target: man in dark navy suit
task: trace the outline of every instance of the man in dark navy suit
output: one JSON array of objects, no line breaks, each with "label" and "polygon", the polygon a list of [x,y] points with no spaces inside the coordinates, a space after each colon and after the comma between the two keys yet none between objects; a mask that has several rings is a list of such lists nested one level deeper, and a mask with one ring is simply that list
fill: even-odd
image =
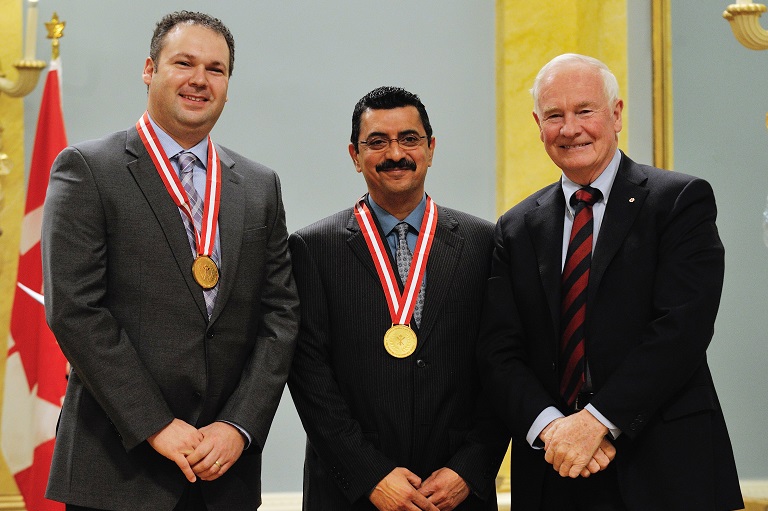
[{"label": "man in dark navy suit", "polygon": [[546,152],[562,171],[562,179],[532,195],[503,215],[497,222],[493,263],[478,354],[488,384],[498,392],[494,401],[513,434],[512,463],[512,508],[524,510],[731,510],[743,507],[730,441],[705,356],[712,335],[723,283],[724,251],[715,225],[716,209],[712,188],[704,180],[635,163],[617,149],[623,104],[615,77],[601,61],[570,53],[554,59],[541,70],[533,85],[534,114]]}]

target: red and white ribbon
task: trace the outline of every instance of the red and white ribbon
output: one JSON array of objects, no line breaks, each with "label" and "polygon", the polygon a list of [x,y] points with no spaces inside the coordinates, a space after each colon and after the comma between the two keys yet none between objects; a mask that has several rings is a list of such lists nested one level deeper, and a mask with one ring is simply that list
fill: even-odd
[{"label": "red and white ribbon", "polygon": [[214,145],[208,135],[208,158],[205,196],[201,232],[198,232],[193,220],[189,199],[178,177],[162,147],[152,126],[147,112],[137,121],[136,128],[144,145],[152,159],[159,174],[169,194],[177,205],[189,219],[195,232],[197,251],[199,255],[212,256],[216,237],[217,223],[220,201],[221,163]]},{"label": "red and white ribbon", "polygon": [[407,280],[404,284],[404,290],[401,294],[397,285],[395,275],[384,245],[377,229],[371,213],[363,197],[355,204],[354,213],[366,241],[383,288],[387,301],[393,324],[409,324],[416,304],[416,300],[424,277],[428,259],[434,237],[438,214],[435,203],[427,196],[426,210],[422,222]]}]

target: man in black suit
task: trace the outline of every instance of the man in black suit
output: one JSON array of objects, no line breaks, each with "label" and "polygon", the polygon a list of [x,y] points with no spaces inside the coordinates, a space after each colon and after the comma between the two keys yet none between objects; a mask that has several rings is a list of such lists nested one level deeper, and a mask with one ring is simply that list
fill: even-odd
[{"label": "man in black suit", "polygon": [[302,321],[297,349],[289,379],[291,393],[308,436],[304,480],[304,510],[488,510],[497,510],[494,480],[509,437],[498,421],[487,416],[488,407],[483,407],[474,353],[492,246],[492,223],[437,205],[425,193],[424,184],[436,144],[425,108],[417,96],[400,88],[383,87],[370,92],[358,102],[353,113],[350,155],[357,171],[364,176],[369,191],[352,207],[298,231],[289,238],[295,275],[302,303]]},{"label": "man in black suit", "polygon": [[701,179],[637,164],[617,149],[623,103],[618,97],[617,80],[604,64],[587,56],[568,54],[555,58],[540,71],[533,85],[534,115],[547,153],[563,172],[562,179],[532,195],[503,215],[497,222],[493,263],[478,354],[488,382],[496,391],[495,403],[512,433],[512,509],[531,510],[740,510],[742,503],[732,450],[706,358],[720,299],[724,269],[724,251],[715,225],[716,207],[711,185]]},{"label": "man in black suit", "polygon": [[211,142],[209,134],[224,108],[234,61],[234,39],[218,18],[184,11],[167,15],[156,25],[142,79],[148,88],[148,108],[135,127],[65,149],[53,164],[43,220],[42,241],[47,319],[72,368],[60,419],[46,497],[67,503],[68,510],[255,510],[260,503],[261,453],[286,381],[298,329],[298,298],[291,272],[284,212],[278,177],[272,170]]}]

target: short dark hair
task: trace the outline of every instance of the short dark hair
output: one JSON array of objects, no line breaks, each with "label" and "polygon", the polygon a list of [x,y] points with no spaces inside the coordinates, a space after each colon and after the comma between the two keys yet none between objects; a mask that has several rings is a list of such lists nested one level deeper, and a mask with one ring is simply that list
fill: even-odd
[{"label": "short dark hair", "polygon": [[413,106],[418,110],[427,138],[427,144],[431,145],[432,129],[426,109],[419,97],[419,96],[401,88],[388,86],[384,86],[375,89],[367,94],[357,102],[353,112],[351,142],[354,146],[356,152],[359,152],[358,143],[359,142],[361,117],[364,111],[368,109],[391,109],[408,106]]},{"label": "short dark hair", "polygon": [[165,15],[156,25],[150,44],[150,57],[157,68],[157,59],[164,45],[164,41],[166,34],[179,24],[197,25],[214,31],[223,36],[229,49],[229,76],[232,75],[234,65],[235,49],[234,38],[229,29],[218,19],[204,13],[182,10]]}]

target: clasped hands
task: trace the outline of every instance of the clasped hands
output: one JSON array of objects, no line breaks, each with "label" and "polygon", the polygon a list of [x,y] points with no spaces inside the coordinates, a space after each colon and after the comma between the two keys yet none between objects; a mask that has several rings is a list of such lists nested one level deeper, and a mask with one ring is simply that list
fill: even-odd
[{"label": "clasped hands", "polygon": [[402,511],[406,510],[419,511],[451,511],[464,501],[470,492],[468,485],[456,472],[448,468],[442,468],[434,472],[424,481],[405,467],[397,467],[378,483],[368,498],[379,511]]},{"label": "clasped hands", "polygon": [[606,437],[608,430],[605,426],[586,410],[582,410],[570,416],[556,419],[544,428],[538,437],[544,442],[545,458],[562,477],[587,477],[607,468],[616,455],[616,449]]},{"label": "clasped hands", "polygon": [[199,429],[177,418],[146,440],[160,454],[175,462],[184,474],[188,481],[195,482],[198,476],[203,481],[212,481],[222,476],[239,458],[245,446],[245,441],[241,433],[232,425],[222,422],[215,422]]}]

